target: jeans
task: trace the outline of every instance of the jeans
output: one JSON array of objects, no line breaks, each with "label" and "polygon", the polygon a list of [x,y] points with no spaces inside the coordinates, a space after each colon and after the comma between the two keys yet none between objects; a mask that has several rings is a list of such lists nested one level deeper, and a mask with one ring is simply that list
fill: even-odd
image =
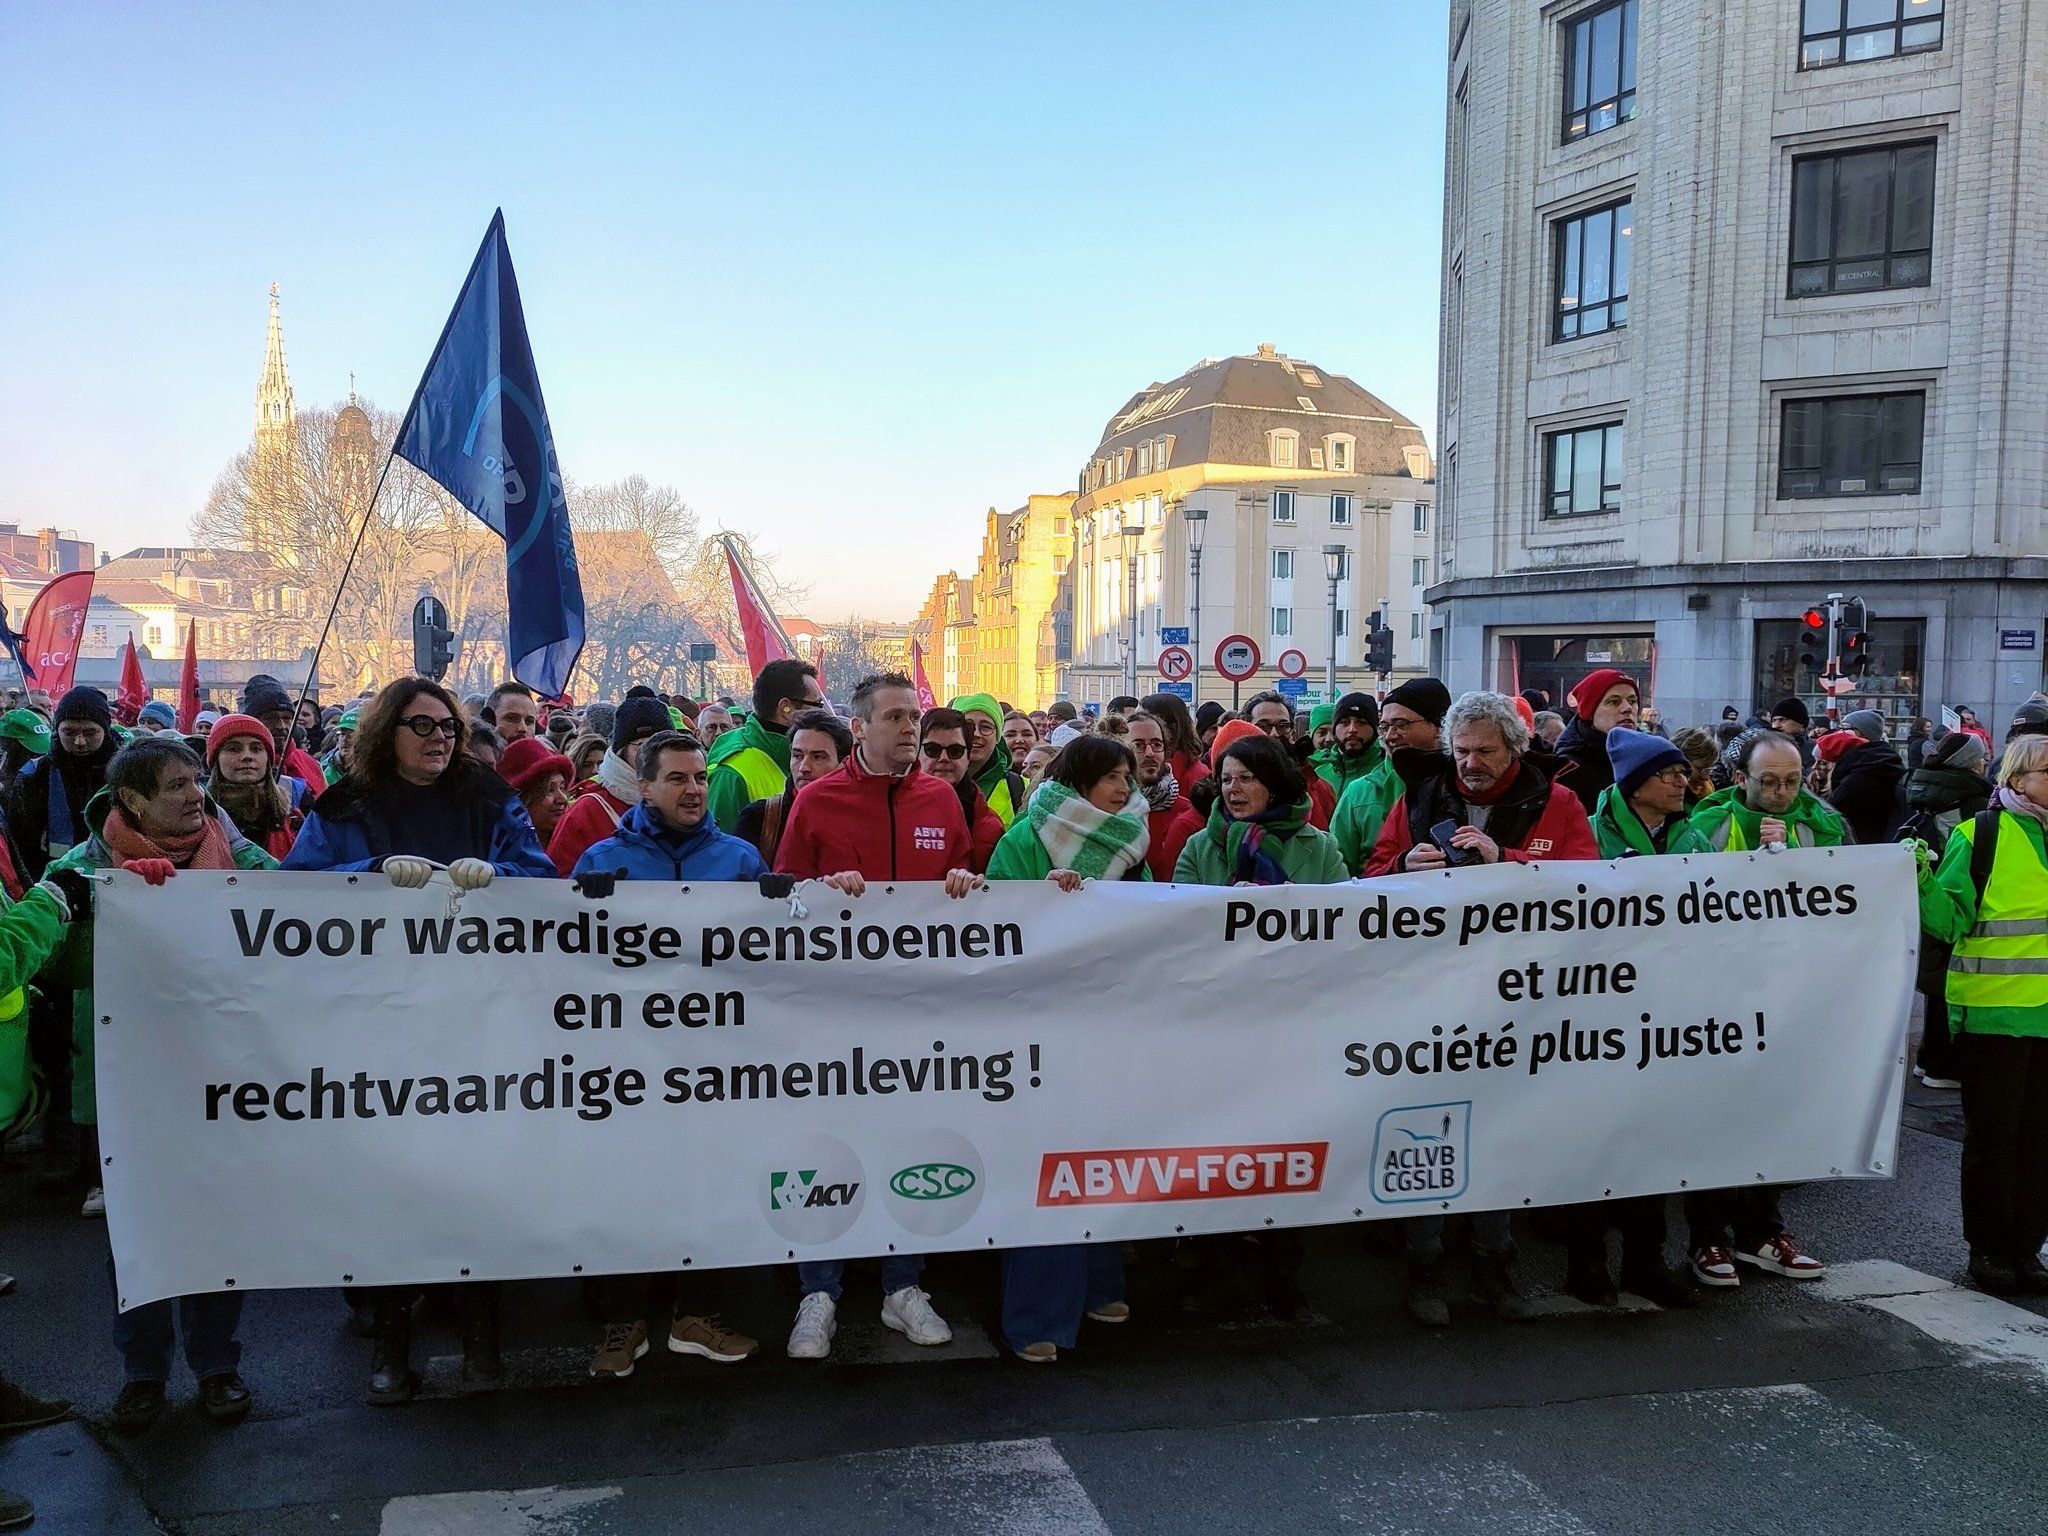
[{"label": "jeans", "polygon": [[[112,1338],[122,1356],[126,1381],[164,1382],[168,1380],[174,1345],[174,1308],[177,1332],[183,1335],[185,1358],[196,1380],[238,1369],[241,1347],[236,1335],[246,1293],[240,1290],[190,1295],[153,1302],[113,1315]],[[107,1263],[110,1283],[114,1272],[111,1257]]]},{"label": "jeans", "polygon": [[[807,1296],[815,1292],[825,1292],[836,1303],[842,1295],[841,1280],[845,1261],[830,1260],[798,1263],[798,1277],[801,1292]],[[917,1283],[925,1263],[923,1255],[892,1254],[883,1258],[881,1268],[881,1289],[885,1296]]]},{"label": "jeans", "polygon": [[1689,1248],[1693,1251],[1712,1246],[1731,1247],[1750,1252],[1786,1231],[1780,1208],[1780,1198],[1785,1186],[1752,1185],[1690,1193],[1685,1196],[1684,1211],[1689,1228]]},{"label": "jeans", "polygon": [[[1487,1257],[1512,1254],[1512,1242],[1509,1211],[1471,1212],[1466,1218],[1470,1225],[1471,1249],[1475,1256]],[[1448,1218],[1442,1214],[1408,1218],[1402,1222],[1410,1257],[1420,1263],[1431,1264],[1442,1258],[1444,1251],[1444,1230]]]},{"label": "jeans", "polygon": [[1965,1032],[1958,1037],[1965,1133],[1961,1162],[1961,1194],[1964,1235],[1971,1250],[2008,1263],[2038,1254],[2048,1235],[2048,1039]]},{"label": "jeans", "polygon": [[1007,1250],[1002,1257],[1002,1333],[1012,1350],[1037,1342],[1049,1342],[1062,1349],[1074,1348],[1083,1314],[1123,1299],[1125,1287],[1122,1245],[1117,1242],[1057,1245]]}]

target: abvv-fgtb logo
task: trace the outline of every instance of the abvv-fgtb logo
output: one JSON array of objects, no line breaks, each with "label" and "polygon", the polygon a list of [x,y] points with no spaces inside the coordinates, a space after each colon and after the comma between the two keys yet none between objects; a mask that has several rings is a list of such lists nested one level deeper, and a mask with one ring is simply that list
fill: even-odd
[{"label": "abvv-fgtb logo", "polygon": [[1390,1109],[1380,1116],[1375,1132],[1371,1169],[1372,1195],[1376,1202],[1392,1204],[1450,1200],[1464,1193],[1468,1188],[1471,1100]]}]

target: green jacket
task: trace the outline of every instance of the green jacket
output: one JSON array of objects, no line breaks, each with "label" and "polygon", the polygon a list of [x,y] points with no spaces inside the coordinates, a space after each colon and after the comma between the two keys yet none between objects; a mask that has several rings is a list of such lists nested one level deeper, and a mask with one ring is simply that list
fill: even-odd
[{"label": "green jacket", "polygon": [[[1758,847],[1763,814],[1747,806],[1741,786],[1733,785],[1703,799],[1692,812],[1689,825],[1701,835],[1710,851],[1746,851]],[[1797,847],[1835,847],[1849,842],[1846,824],[1837,812],[1803,787],[1791,808],[1780,817]]]},{"label": "green jacket", "polygon": [[1376,738],[1366,753],[1356,758],[1345,755],[1335,744],[1313,754],[1309,761],[1316,774],[1332,786],[1340,800],[1352,784],[1366,777],[1379,768],[1387,760],[1384,748]]},{"label": "green jacket", "polygon": [[758,715],[750,715],[739,727],[722,735],[710,748],[707,797],[708,812],[721,831],[733,833],[742,810],[752,802],[783,793],[788,783],[790,744],[787,734],[766,728]]},{"label": "green jacket", "polygon": [[28,981],[61,945],[69,917],[64,905],[46,889],[32,886],[21,900],[0,913],[0,1132],[8,1131],[29,1117],[38,1098],[37,1080],[31,1068],[28,1041]]},{"label": "green jacket", "polygon": [[[52,994],[68,987],[72,996],[74,1066],[72,1084],[72,1114],[75,1124],[96,1124],[95,1057],[93,1022],[93,922],[73,925],[47,969]],[[52,868],[94,871],[117,867],[122,861],[103,840],[103,825],[112,799],[104,787],[88,803],[84,817],[92,835],[53,863]],[[233,863],[237,870],[266,870],[278,868],[278,861],[241,834],[234,824],[208,797],[205,802],[207,814],[218,818],[228,835]]]},{"label": "green jacket", "polygon": [[978,693],[954,698],[949,707],[965,713],[980,713],[993,721],[997,735],[994,750],[989,760],[975,776],[975,782],[992,811],[1006,828],[1012,825],[1023,807],[1022,802],[1013,798],[1008,778],[1013,765],[1012,755],[1002,739],[1003,713],[999,702],[990,694]]},{"label": "green jacket", "polygon": [[[1342,791],[1329,826],[1347,870],[1354,876],[1361,874],[1387,816],[1406,790],[1390,758],[1383,757],[1367,775],[1352,780]],[[1375,742],[1375,751],[1383,750]]]},{"label": "green jacket", "polygon": [[1666,821],[1665,847],[1658,850],[1640,819],[1616,785],[1611,785],[1600,794],[1591,822],[1600,855],[1605,860],[1631,855],[1703,853],[1713,851],[1705,836],[1681,814]]},{"label": "green jacket", "polygon": [[[1269,839],[1265,845],[1293,884],[1341,884],[1350,878],[1334,840],[1316,827],[1306,825],[1285,842]],[[1226,823],[1220,805],[1212,814],[1209,824],[1189,839],[1176,861],[1174,883],[1226,886],[1233,884],[1234,872],[1225,833]]]},{"label": "green jacket", "polygon": [[[1918,900],[1921,925],[1929,939],[2006,956],[2008,975],[1989,970],[1959,977],[1952,961],[1946,996],[1952,1029],[1964,1032],[2033,1037],[2048,1036],[2048,1002],[2029,1001],[2048,992],[2040,970],[2030,970],[2026,962],[2042,963],[2048,955],[2048,853],[2041,824],[2033,818],[2000,811],[1994,863],[1980,903],[1971,870],[1975,830],[1975,817],[1963,820],[1951,834],[1937,867],[1921,864],[1918,876]],[[1992,993],[1995,1000],[1970,1003],[1966,996],[1971,989]],[[1975,933],[1981,918],[1989,929],[2009,926],[2012,932]]]}]

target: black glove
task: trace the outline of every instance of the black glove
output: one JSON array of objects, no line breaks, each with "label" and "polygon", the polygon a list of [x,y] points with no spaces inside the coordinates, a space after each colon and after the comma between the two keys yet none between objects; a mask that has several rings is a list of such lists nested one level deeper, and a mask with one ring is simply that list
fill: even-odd
[{"label": "black glove", "polygon": [[587,898],[602,899],[611,896],[614,892],[618,881],[624,872],[620,870],[606,871],[586,871],[573,882],[576,891]]},{"label": "black glove", "polygon": [[795,876],[779,873],[765,873],[759,877],[760,893],[767,898],[787,898],[793,890],[796,883]]},{"label": "black glove", "polygon": [[56,893],[67,910],[69,922],[80,922],[89,919],[92,911],[91,898],[91,881],[74,869],[53,869],[47,871],[42,884]]}]

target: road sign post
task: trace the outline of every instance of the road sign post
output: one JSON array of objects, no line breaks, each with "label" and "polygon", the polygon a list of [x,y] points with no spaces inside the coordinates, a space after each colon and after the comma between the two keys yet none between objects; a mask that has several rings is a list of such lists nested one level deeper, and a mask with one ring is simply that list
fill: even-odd
[{"label": "road sign post", "polygon": [[1160,677],[1168,682],[1178,683],[1191,681],[1196,665],[1192,651],[1182,644],[1167,644],[1160,651],[1156,664]]},{"label": "road sign post", "polygon": [[1233,685],[1233,712],[1239,707],[1241,683],[1256,674],[1261,664],[1261,654],[1256,643],[1251,637],[1239,634],[1225,637],[1218,645],[1214,658],[1215,670]]}]

